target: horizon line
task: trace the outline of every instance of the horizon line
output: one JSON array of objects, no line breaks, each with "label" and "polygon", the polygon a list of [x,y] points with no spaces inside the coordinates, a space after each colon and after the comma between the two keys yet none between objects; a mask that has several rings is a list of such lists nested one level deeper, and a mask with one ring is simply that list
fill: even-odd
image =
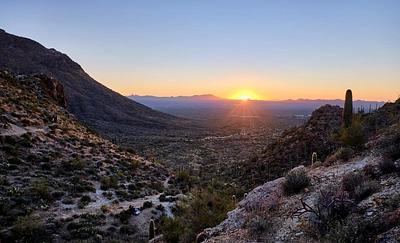
[{"label": "horizon line", "polygon": [[[204,97],[211,96],[214,98],[223,100],[242,101],[241,99],[231,98],[226,98],[214,95],[215,94],[205,94],[183,95],[175,95],[167,96],[147,95],[132,94],[128,95],[125,95],[125,97],[133,97],[131,96],[140,97],[144,97],[165,98],[185,98]],[[338,98],[331,98],[333,99],[325,98],[298,98],[292,99],[294,98],[289,98],[287,99],[249,99],[246,101],[269,101],[273,102],[292,101],[344,101],[344,99]],[[386,101],[380,100],[355,99],[353,102],[372,102],[381,103],[392,102],[396,101],[396,99],[392,101],[390,99]]]}]

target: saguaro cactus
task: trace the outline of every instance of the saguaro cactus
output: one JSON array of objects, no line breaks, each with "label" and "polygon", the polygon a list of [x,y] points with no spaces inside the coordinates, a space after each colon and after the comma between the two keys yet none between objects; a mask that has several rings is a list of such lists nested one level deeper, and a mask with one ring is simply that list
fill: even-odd
[{"label": "saguaro cactus", "polygon": [[312,158],[311,165],[312,165],[317,162],[317,153],[315,152],[312,153]]},{"label": "saguaro cactus", "polygon": [[345,99],[343,115],[343,119],[344,125],[345,127],[349,127],[351,125],[353,112],[353,105],[352,96],[352,92],[349,88],[346,92]]},{"label": "saguaro cactus", "polygon": [[155,224],[154,220],[151,219],[150,221],[149,228],[149,240],[153,239],[155,236]]}]

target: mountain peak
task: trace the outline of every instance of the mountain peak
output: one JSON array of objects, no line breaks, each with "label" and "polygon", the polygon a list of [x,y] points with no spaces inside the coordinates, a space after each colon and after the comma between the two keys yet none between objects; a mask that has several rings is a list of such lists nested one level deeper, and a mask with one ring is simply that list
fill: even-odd
[{"label": "mountain peak", "polygon": [[30,39],[17,36],[2,31],[0,34],[0,69],[9,70],[17,74],[25,74],[42,73],[60,81],[64,87],[65,96],[68,109],[79,119],[101,132],[106,130],[108,135],[113,136],[122,132],[120,126],[124,127],[124,134],[129,133],[133,135],[137,135],[137,130],[153,133],[157,129],[173,128],[181,121],[177,118],[154,110],[127,98],[115,92],[99,83],[88,75],[80,66],[66,55],[58,51],[53,48],[49,49],[38,43]]}]

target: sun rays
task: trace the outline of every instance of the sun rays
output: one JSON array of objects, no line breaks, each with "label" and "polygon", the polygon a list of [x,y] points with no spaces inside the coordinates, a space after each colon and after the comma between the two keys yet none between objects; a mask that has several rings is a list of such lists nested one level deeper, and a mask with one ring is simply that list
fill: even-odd
[{"label": "sun rays", "polygon": [[260,96],[253,91],[251,90],[243,89],[238,91],[230,97],[230,99],[243,100],[241,101],[255,100],[259,100],[260,98]]}]

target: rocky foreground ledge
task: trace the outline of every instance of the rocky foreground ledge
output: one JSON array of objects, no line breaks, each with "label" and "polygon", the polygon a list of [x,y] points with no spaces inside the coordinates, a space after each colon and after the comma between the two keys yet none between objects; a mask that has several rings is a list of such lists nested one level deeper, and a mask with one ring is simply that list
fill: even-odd
[{"label": "rocky foreground ledge", "polygon": [[[312,210],[318,210],[318,200],[328,189],[326,188],[342,188],[343,178],[349,175],[378,170],[379,164],[383,158],[373,153],[354,159],[350,162],[327,167],[306,168],[302,166],[294,168],[293,171],[305,169],[311,180],[311,185],[302,192],[295,195],[285,195],[284,188],[285,178],[283,177],[266,183],[252,190],[243,200],[238,203],[237,208],[228,213],[227,219],[215,227],[204,230],[198,237],[199,241],[212,242],[319,242],[312,231],[310,223],[316,219]],[[393,174],[383,175],[376,180],[379,188],[370,195],[362,200],[358,201],[347,217],[351,221],[353,217],[356,222],[370,223],[372,227],[386,220],[385,226],[380,232],[374,233],[370,240],[374,239],[378,242],[397,242],[400,238],[400,204],[400,179],[398,175]],[[259,217],[265,218],[266,222],[257,222],[261,225],[252,226],[252,222]],[[363,227],[354,223],[354,234],[359,234]],[[390,202],[394,208],[387,207]]]}]

